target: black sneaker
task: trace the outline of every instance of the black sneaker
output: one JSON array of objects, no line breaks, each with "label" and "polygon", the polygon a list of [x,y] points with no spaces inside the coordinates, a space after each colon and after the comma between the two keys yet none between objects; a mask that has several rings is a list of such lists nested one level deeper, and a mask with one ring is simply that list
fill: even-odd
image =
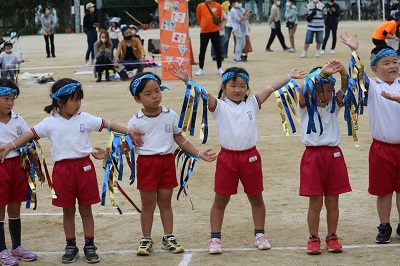
[{"label": "black sneaker", "polygon": [[397,228],[396,231],[396,238],[399,239],[400,239],[400,223],[399,223]]},{"label": "black sneaker", "polygon": [[381,224],[377,227],[379,231],[379,232],[375,240],[376,243],[381,244],[385,244],[390,243],[390,239],[392,231],[392,228],[389,222],[385,224]]},{"label": "black sneaker", "polygon": [[62,263],[70,263],[75,262],[78,257],[79,259],[79,249],[77,246],[71,245],[67,245],[65,249],[65,253],[62,257]]},{"label": "black sneaker", "polygon": [[85,260],[87,263],[96,263],[100,261],[100,257],[96,254],[97,247],[93,245],[87,246],[85,244],[84,248]]},{"label": "black sneaker", "polygon": [[168,250],[173,253],[182,253],[184,250],[184,248],[177,242],[175,237],[173,236],[175,235],[164,235],[162,239],[162,249]]}]

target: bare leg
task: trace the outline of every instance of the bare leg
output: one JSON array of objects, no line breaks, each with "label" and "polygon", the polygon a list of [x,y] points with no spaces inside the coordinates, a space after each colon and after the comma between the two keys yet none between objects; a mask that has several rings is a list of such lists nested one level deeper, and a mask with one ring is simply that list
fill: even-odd
[{"label": "bare leg", "polygon": [[225,209],[230,199],[230,195],[225,195],[217,193],[215,193],[214,203],[213,204],[210,215],[211,232],[221,232],[224,215]]},{"label": "bare leg", "polygon": [[152,227],[154,216],[154,212],[156,205],[156,191],[147,191],[141,190],[140,193],[142,205],[142,210],[140,218],[141,218],[141,222],[142,232],[143,236],[150,237],[151,235]]},{"label": "bare leg", "polygon": [[[394,194],[387,194],[389,195],[382,196],[378,196],[377,199],[377,210],[379,218],[381,224],[386,223],[390,223],[390,217],[392,201],[392,195]],[[396,200],[397,202],[397,197]]]},{"label": "bare leg", "polygon": [[339,201],[339,195],[329,195],[325,196],[325,204],[327,212],[327,221],[328,235],[336,234],[339,216],[339,205],[338,207]]},{"label": "bare leg", "polygon": [[308,220],[308,224],[310,235],[318,236],[319,225],[320,219],[320,213],[322,208],[323,202],[323,196],[310,196],[309,199],[309,206],[307,220]]},{"label": "bare leg", "polygon": [[93,217],[91,205],[79,205],[79,212],[82,219],[82,221],[84,236],[94,236],[94,219]]},{"label": "bare leg", "polygon": [[164,233],[165,235],[172,234],[173,232],[173,213],[171,205],[171,201],[173,190],[174,189],[159,189],[157,193],[157,202],[160,212],[161,220],[163,225]]},{"label": "bare leg", "polygon": [[64,230],[66,238],[74,238],[75,236],[75,215],[76,209],[75,204],[74,206],[68,207],[64,207],[63,210],[63,222]]},{"label": "bare leg", "polygon": [[265,222],[266,210],[264,202],[262,195],[262,193],[260,193],[256,195],[248,195],[248,198],[250,203],[252,207],[252,213],[254,225],[254,229],[264,229],[265,227]]}]

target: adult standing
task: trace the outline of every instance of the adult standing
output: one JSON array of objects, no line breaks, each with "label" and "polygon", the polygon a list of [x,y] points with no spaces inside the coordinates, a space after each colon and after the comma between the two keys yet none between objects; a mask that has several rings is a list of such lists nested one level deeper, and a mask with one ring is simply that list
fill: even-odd
[{"label": "adult standing", "polygon": [[[87,40],[88,48],[86,53],[85,60],[87,65],[93,65],[95,56],[94,51],[94,44],[97,40],[97,33],[96,29],[99,25],[99,23],[95,13],[94,14],[95,8],[93,3],[89,3],[87,4],[86,5],[86,13],[83,20],[83,27],[85,32],[87,36]],[[91,61],[89,64],[89,56],[91,56]]]},{"label": "adult standing", "polygon": [[285,43],[284,37],[281,30],[281,20],[280,5],[280,1],[278,0],[274,0],[274,3],[271,8],[269,20],[268,22],[271,28],[271,32],[270,35],[269,40],[266,47],[266,51],[270,52],[274,51],[270,48],[276,36],[277,36],[282,47],[284,51],[290,50],[289,49]]},{"label": "adult standing", "polygon": [[232,31],[232,25],[230,13],[231,6],[229,0],[225,0],[221,5],[222,9],[226,16],[225,26],[224,47],[225,58],[228,58],[228,54],[229,42]]},{"label": "adult standing", "polygon": [[327,0],[329,1],[325,4],[325,8],[327,9],[327,16],[325,22],[325,36],[323,42],[321,53],[322,54],[326,53],[325,52],[325,48],[328,40],[330,36],[330,32],[332,32],[332,39],[331,54],[335,53],[334,49],[335,49],[337,38],[337,30],[339,21],[340,13],[340,6],[332,0]]},{"label": "adult standing", "polygon": [[244,49],[246,43],[245,36],[245,20],[249,17],[245,16],[244,17],[244,12],[242,10],[242,5],[239,0],[231,0],[231,5],[232,7],[230,11],[231,12],[232,26],[233,30],[232,32],[235,38],[235,57],[233,60],[234,63],[243,62],[245,61],[241,58],[243,49]]},{"label": "adult standing", "polygon": [[296,52],[294,39],[294,35],[297,29],[298,21],[297,12],[297,8],[293,0],[287,0],[286,4],[286,8],[285,15],[287,21],[286,24],[287,29],[288,27],[289,38],[291,46],[289,50],[287,51],[290,53],[294,53]]},{"label": "adult standing", "polygon": [[[41,17],[41,22],[42,28],[45,32],[44,38],[46,46],[47,59],[48,58],[50,58],[50,51],[52,57],[56,57],[55,54],[54,37],[55,31],[55,27],[57,22],[53,15],[51,14],[51,10],[49,6],[46,6],[43,11],[43,15]],[[51,51],[50,48],[50,44],[51,46]]]},{"label": "adult standing", "polygon": [[206,1],[201,3],[197,6],[196,13],[196,17],[198,22],[200,26],[200,43],[199,64],[199,68],[195,75],[198,76],[204,75],[204,70],[203,72],[206,51],[210,39],[214,48],[216,56],[217,66],[217,73],[222,75],[224,71],[221,67],[222,65],[222,55],[220,47],[220,39],[219,32],[220,26],[213,22],[213,15],[217,17],[222,20],[222,9],[220,4],[212,0],[204,0]]},{"label": "adult standing", "polygon": [[397,11],[394,15],[394,20],[384,22],[376,28],[372,36],[372,41],[375,46],[383,46],[387,45],[386,40],[388,39],[392,39],[398,42],[400,41],[400,40],[396,35],[397,30],[400,23],[400,11]]},{"label": "adult standing", "polygon": [[305,12],[307,22],[307,29],[305,42],[303,51],[301,54],[301,58],[305,58],[307,56],[307,52],[309,45],[313,43],[314,35],[316,40],[316,46],[315,57],[320,57],[320,51],[321,45],[323,41],[324,21],[326,19],[327,11],[325,5],[318,0],[314,0],[307,4]]}]

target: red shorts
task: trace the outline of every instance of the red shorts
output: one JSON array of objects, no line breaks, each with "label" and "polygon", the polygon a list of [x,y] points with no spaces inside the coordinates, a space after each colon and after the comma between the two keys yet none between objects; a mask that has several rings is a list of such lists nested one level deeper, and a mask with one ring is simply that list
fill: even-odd
[{"label": "red shorts", "polygon": [[0,183],[1,181],[0,190],[0,206],[6,206],[10,202],[23,202],[27,200],[28,196],[28,181],[24,170],[21,165],[20,157],[16,155],[16,157],[5,159],[3,163],[0,164]]},{"label": "red shorts", "polygon": [[306,146],[306,149],[303,154],[300,165],[300,190],[299,194],[302,196],[312,196],[337,195],[351,191],[346,164],[344,160],[343,153],[339,147],[321,146]]},{"label": "red shorts", "polygon": [[152,191],[160,189],[169,189],[174,188],[178,186],[176,174],[175,159],[174,154],[169,154],[165,155],[139,155],[136,162],[137,172],[137,190],[145,190]]},{"label": "red shorts", "polygon": [[256,147],[251,148],[251,149],[239,151],[233,151],[222,148],[218,155],[216,167],[214,191],[220,194],[230,195],[237,194],[237,190],[239,181],[240,180],[244,188],[244,192],[248,195],[256,195],[260,193],[264,190],[263,185],[263,178],[261,157]]},{"label": "red shorts", "polygon": [[391,144],[382,142],[374,139],[371,145],[369,153],[369,185],[368,192],[373,195],[382,196],[390,194],[394,192],[400,193],[400,144]]},{"label": "red shorts", "polygon": [[95,168],[89,156],[83,157],[85,158],[68,159],[56,162],[54,165],[52,176],[53,180],[53,185],[58,199],[52,199],[52,205],[59,207],[70,207],[76,205],[76,199],[78,199],[78,204],[83,205],[92,205],[100,202],[100,198],[98,184],[96,176]]}]

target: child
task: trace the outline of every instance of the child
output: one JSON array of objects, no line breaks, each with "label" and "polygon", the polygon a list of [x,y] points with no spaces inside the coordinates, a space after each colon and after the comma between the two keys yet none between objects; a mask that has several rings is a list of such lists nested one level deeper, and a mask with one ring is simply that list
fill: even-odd
[{"label": "child", "polygon": [[121,31],[119,27],[119,19],[115,17],[110,20],[111,25],[108,30],[109,35],[112,43],[112,47],[111,54],[114,58],[114,48],[115,50],[118,46],[119,42],[119,35]]},{"label": "child", "polygon": [[96,41],[94,45],[94,51],[96,59],[96,64],[95,69],[97,73],[97,78],[96,82],[101,82],[102,74],[103,71],[105,71],[105,75],[106,81],[111,81],[109,75],[109,71],[113,69],[113,63],[111,57],[111,53],[112,45],[108,32],[105,30],[101,30],[99,36],[99,40]]},{"label": "child", "polygon": [[[21,165],[19,154],[15,151],[11,151],[6,157],[2,159],[3,163],[0,164],[0,178],[1,182],[0,191],[0,265],[18,265],[18,259],[26,261],[31,261],[37,259],[37,254],[29,251],[21,245],[21,223],[20,212],[21,202],[27,201],[28,193],[28,182],[27,178],[19,178],[26,175]],[[20,92],[18,86],[9,80],[4,79],[0,79],[0,145],[4,145],[8,143],[29,130],[23,118],[12,111],[14,105],[14,101],[18,96]],[[4,223],[6,206],[9,219],[9,228],[12,244],[11,250],[7,249],[5,239]],[[40,175],[41,181],[43,181],[42,176]]]},{"label": "child", "polygon": [[[369,187],[368,192],[373,195],[377,196],[377,208],[380,224],[378,227],[379,232],[375,240],[376,243],[384,244],[389,243],[392,231],[390,223],[390,217],[393,192],[396,192],[396,202],[400,221],[400,175],[399,168],[400,164],[399,160],[400,156],[400,124],[398,121],[400,114],[400,105],[395,101],[386,100],[386,97],[399,100],[400,94],[400,86],[398,56],[395,50],[389,46],[377,46],[371,52],[371,61],[370,65],[371,69],[377,76],[377,80],[373,80],[369,79],[368,102],[368,113],[371,133],[373,138],[369,153]],[[347,34],[340,35],[341,41],[353,51],[357,51],[358,47],[358,39],[356,34],[352,37]],[[396,238],[400,238],[400,224],[396,231]]]},{"label": "child", "polygon": [[167,87],[161,85],[161,81],[159,77],[149,72],[137,74],[133,79],[130,85],[130,91],[136,102],[143,105],[143,108],[134,116],[130,120],[128,124],[128,128],[143,132],[141,143],[137,142],[137,134],[135,137],[134,142],[136,146],[135,151],[139,155],[137,159],[137,187],[140,192],[142,205],[141,222],[143,236],[140,242],[140,246],[137,250],[137,255],[149,255],[152,250],[153,242],[151,235],[155,206],[158,205],[165,234],[162,239],[162,248],[167,249],[173,253],[180,253],[185,250],[176,240],[173,234],[173,214],[171,206],[171,201],[173,190],[177,185],[174,157],[175,146],[174,142],[179,145],[181,149],[208,162],[214,161],[216,158],[215,153],[210,153],[210,149],[201,151],[196,149],[189,141],[182,136],[182,129],[178,127],[178,115],[173,111],[161,105],[162,97],[161,91]]},{"label": "child", "polygon": [[72,263],[79,257],[79,250],[76,245],[75,226],[76,199],[78,198],[79,210],[82,220],[85,242],[84,250],[86,262],[93,263],[100,261],[99,257],[96,253],[96,247],[94,241],[94,222],[91,205],[100,202],[97,180],[94,166],[89,156],[92,150],[89,133],[93,131],[100,131],[105,128],[121,133],[127,133],[128,129],[113,122],[79,111],[84,94],[82,86],[78,81],[67,78],[63,78],[53,84],[50,96],[52,103],[44,108],[44,111],[52,115],[48,117],[12,142],[0,148],[0,160],[16,146],[19,146],[34,138],[38,139],[45,137],[49,138],[51,142],[51,157],[54,162],[53,175],[53,184],[57,198],[53,198],[52,205],[63,208],[63,222],[67,245],[62,259],[62,263]]},{"label": "child", "polygon": [[10,74],[10,78],[13,82],[14,80],[14,75],[16,67],[17,64],[22,62],[23,61],[18,54],[13,51],[12,52],[13,45],[10,41],[6,41],[4,44],[4,50],[0,55],[0,60],[2,68],[2,78],[6,79],[8,73]]},{"label": "child", "polygon": [[[225,98],[221,100],[210,94],[208,96],[208,107],[216,121],[219,141],[222,149],[218,155],[215,177],[215,196],[210,216],[211,228],[211,237],[208,248],[209,254],[221,254],[221,230],[225,209],[232,195],[236,194],[239,180],[242,182],[245,191],[252,207],[254,227],[255,245],[262,250],[270,249],[264,228],[266,211],[262,194],[263,188],[263,179],[261,159],[255,145],[258,137],[256,121],[256,116],[262,105],[273,92],[283,86],[292,78],[305,78],[305,72],[293,69],[286,75],[276,80],[257,94],[249,97],[249,74],[242,68],[233,67],[228,69],[223,73],[220,94],[224,92]],[[189,81],[187,69],[174,65],[172,71],[174,75],[186,83]]]},{"label": "child", "polygon": [[[347,170],[341,149],[338,146],[340,142],[340,132],[337,117],[341,107],[343,106],[343,94],[347,87],[347,80],[348,76],[345,67],[338,61],[334,60],[327,63],[322,69],[318,68],[313,69],[306,79],[305,84],[314,76],[318,75],[321,77],[322,85],[317,82],[313,84],[316,92],[317,112],[311,111],[314,117],[310,118],[306,106],[305,93],[311,102],[312,97],[312,93],[307,85],[303,88],[304,92],[299,94],[299,114],[302,127],[302,142],[306,147],[301,160],[300,167],[300,196],[309,196],[309,206],[307,218],[310,235],[307,246],[307,254],[321,254],[320,245],[320,239],[318,235],[321,207],[322,209],[324,199],[327,212],[327,225],[328,233],[325,240],[329,252],[338,253],[342,251],[342,246],[339,242],[336,234],[339,215],[339,210],[338,206],[339,198],[339,194],[351,191]],[[317,114],[318,111],[322,125],[322,130],[316,122],[316,132],[307,133],[307,128],[310,120],[319,121]],[[331,75],[339,71],[341,78],[341,91],[335,96],[334,86],[336,81]]]}]

